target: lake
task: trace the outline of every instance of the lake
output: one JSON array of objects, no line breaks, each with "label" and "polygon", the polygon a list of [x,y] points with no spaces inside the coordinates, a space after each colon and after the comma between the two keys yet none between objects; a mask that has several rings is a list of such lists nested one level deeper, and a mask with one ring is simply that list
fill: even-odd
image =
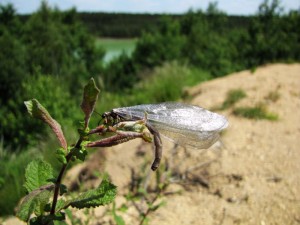
[{"label": "lake", "polygon": [[134,50],[136,45],[137,39],[124,39],[104,38],[98,38],[96,42],[96,46],[99,47],[103,47],[106,52],[104,59],[105,64],[106,63],[117,57],[124,52],[129,55],[131,55]]}]

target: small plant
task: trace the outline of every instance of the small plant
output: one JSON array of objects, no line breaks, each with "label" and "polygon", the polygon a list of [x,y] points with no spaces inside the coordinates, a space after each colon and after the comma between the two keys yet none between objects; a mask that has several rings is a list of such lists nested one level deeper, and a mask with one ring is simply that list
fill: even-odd
[{"label": "small plant", "polygon": [[[104,177],[100,185],[96,188],[78,194],[72,193],[68,193],[67,187],[62,184],[62,179],[68,165],[72,161],[77,160],[84,161],[88,153],[87,150],[90,147],[109,147],[136,138],[142,138],[148,142],[152,139],[143,131],[144,127],[141,121],[137,122],[123,122],[121,126],[105,125],[101,125],[93,129],[89,129],[89,121],[92,114],[98,97],[99,91],[92,78],[89,83],[85,86],[81,108],[85,116],[84,120],[78,130],[79,138],[75,145],[68,145],[60,125],[57,121],[53,119],[46,109],[35,99],[30,100],[25,102],[29,114],[33,117],[41,120],[49,126],[55,134],[60,144],[60,146],[55,153],[57,158],[61,164],[61,169],[57,177],[54,176],[52,166],[48,163],[41,159],[32,161],[27,167],[25,173],[25,187],[28,193],[22,200],[17,209],[17,217],[29,224],[65,224],[65,214],[70,212],[65,210],[71,207],[79,209],[94,207],[109,204],[114,201],[116,193],[116,186],[109,182],[108,178]],[[90,137],[94,134],[101,134],[104,138],[91,142]]]},{"label": "small plant", "polygon": [[132,180],[131,187],[129,193],[125,196],[127,200],[127,204],[131,203],[135,207],[139,214],[139,221],[137,224],[141,225],[145,225],[149,223],[149,218],[150,214],[154,212],[166,203],[164,201],[159,199],[164,195],[167,188],[169,184],[170,173],[164,164],[161,165],[155,174],[155,182],[153,182],[153,186],[149,187],[149,170],[146,169],[148,164],[146,161],[144,166],[143,164],[142,167],[136,171],[132,170]]},{"label": "small plant", "polygon": [[[165,204],[165,201],[160,198],[166,194],[166,190],[170,182],[170,171],[166,167],[164,163],[160,166],[155,174],[155,179],[152,183],[150,180],[150,172],[148,168],[149,160],[145,160],[145,162],[138,168],[131,168],[131,180],[129,186],[128,192],[124,196],[126,200],[122,205],[117,208],[115,202],[112,207],[113,208],[109,211],[109,215],[112,215],[114,222],[113,224],[120,225],[126,225],[122,216],[130,208],[134,207],[138,215],[137,219],[136,224],[143,225],[148,224],[150,219],[149,216]],[[168,195],[173,194],[172,192],[168,192]]]},{"label": "small plant", "polygon": [[273,113],[268,112],[265,105],[261,104],[256,105],[258,106],[250,107],[240,107],[236,108],[233,110],[233,114],[239,116],[251,119],[264,119],[274,121],[278,120],[278,115]]},{"label": "small plant", "polygon": [[241,89],[233,89],[235,90],[230,90],[227,94],[226,100],[224,101],[222,105],[219,109],[222,110],[228,109],[230,107],[234,105],[234,104],[247,96],[245,92]]}]

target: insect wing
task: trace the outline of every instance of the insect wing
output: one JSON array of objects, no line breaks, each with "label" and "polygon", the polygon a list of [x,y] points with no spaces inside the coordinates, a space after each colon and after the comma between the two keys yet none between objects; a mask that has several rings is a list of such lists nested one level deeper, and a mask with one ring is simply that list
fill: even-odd
[{"label": "insect wing", "polygon": [[168,102],[166,103],[141,105],[114,109],[113,111],[125,119],[132,120],[141,119],[145,118],[145,113],[147,113],[147,121],[162,134],[179,144],[185,146],[185,145],[198,148],[208,148],[219,139],[219,132],[228,126],[228,122],[225,117],[207,110],[200,107],[181,103],[176,103]]}]

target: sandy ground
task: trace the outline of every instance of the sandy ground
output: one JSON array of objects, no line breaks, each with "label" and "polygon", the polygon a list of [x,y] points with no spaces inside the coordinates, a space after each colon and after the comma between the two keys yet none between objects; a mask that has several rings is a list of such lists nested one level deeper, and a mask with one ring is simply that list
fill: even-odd
[{"label": "sandy ground", "polygon": [[[71,169],[66,179],[66,183],[74,185],[74,180],[80,176],[87,186],[95,186],[100,182],[93,171],[107,171],[113,183],[118,186],[118,196],[116,200],[116,209],[126,206],[126,210],[116,210],[117,215],[122,217],[126,224],[140,224],[141,214],[146,212],[148,208],[144,198],[140,197],[135,200],[128,200],[124,196],[129,193],[137,193],[137,184],[140,180],[140,187],[146,187],[149,193],[145,197],[156,204],[163,203],[157,210],[149,212],[147,219],[149,225],[186,224],[258,224],[263,225],[274,224],[300,224],[300,64],[274,64],[258,68],[255,72],[244,71],[204,83],[192,88],[187,92],[194,97],[190,103],[211,109],[221,105],[225,99],[228,91],[239,88],[246,92],[247,97],[236,104],[236,106],[253,106],[258,103],[264,103],[269,111],[278,114],[279,121],[252,120],[232,115],[232,108],[217,112],[228,117],[230,125],[226,131],[222,134],[221,141],[208,150],[183,149],[182,147],[174,148],[173,144],[164,139],[164,156],[159,174],[150,171],[152,156],[152,146],[139,140],[135,140],[115,147],[102,150],[93,155],[86,163]],[[90,224],[117,224],[113,219],[110,206],[91,210]],[[165,189],[158,195],[156,179],[162,184],[167,184]],[[271,100],[268,96],[272,92],[278,94],[279,98]],[[84,220],[85,216],[83,212],[74,213]],[[8,222],[4,224],[17,224]]]}]

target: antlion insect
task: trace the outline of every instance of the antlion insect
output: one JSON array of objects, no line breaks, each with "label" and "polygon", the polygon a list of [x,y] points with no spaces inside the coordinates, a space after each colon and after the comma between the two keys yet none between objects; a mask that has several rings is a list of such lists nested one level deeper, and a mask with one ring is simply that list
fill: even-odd
[{"label": "antlion insect", "polygon": [[220,132],[228,126],[228,120],[223,116],[209,111],[201,107],[182,103],[167,102],[165,103],[140,105],[120,108],[116,108],[103,114],[104,123],[96,130],[90,132],[93,133],[100,133],[113,132],[117,135],[106,138],[96,142],[89,143],[87,147],[102,147],[115,145],[136,138],[142,138],[146,141],[150,141],[151,137],[147,136],[144,131],[145,126],[153,136],[155,148],[155,158],[150,169],[156,170],[159,166],[162,155],[162,143],[160,134],[183,146],[188,146],[201,149],[207,149],[218,140]]}]

